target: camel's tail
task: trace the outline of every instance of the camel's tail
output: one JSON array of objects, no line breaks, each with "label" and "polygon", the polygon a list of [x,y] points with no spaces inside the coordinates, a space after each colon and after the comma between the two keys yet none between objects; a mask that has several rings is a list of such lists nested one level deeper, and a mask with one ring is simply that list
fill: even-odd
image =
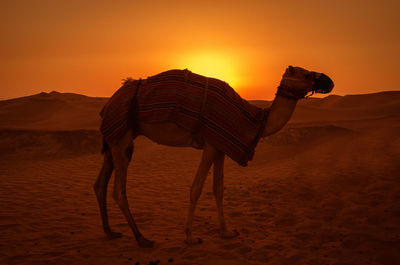
[{"label": "camel's tail", "polygon": [[[104,154],[108,149],[109,151],[109,147],[103,135],[102,138],[103,141],[101,153]],[[100,112],[100,114],[99,112],[101,119],[102,117],[102,123],[103,121],[105,109],[105,105]],[[101,129],[100,130],[101,132]]]}]

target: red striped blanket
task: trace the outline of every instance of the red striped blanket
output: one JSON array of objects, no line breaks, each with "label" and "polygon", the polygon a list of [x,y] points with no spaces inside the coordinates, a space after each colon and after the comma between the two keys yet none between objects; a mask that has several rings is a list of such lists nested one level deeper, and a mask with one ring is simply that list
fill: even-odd
[{"label": "red striped blanket", "polygon": [[110,145],[114,145],[130,127],[139,135],[141,130],[137,126],[137,120],[148,123],[167,122],[173,122],[191,133],[199,140],[199,149],[207,141],[242,166],[246,166],[248,161],[252,159],[256,145],[264,129],[268,111],[252,105],[242,98],[226,83],[220,80],[199,75],[186,70],[170,70],[148,78],[144,80],[134,80],[128,81],[108,100],[101,113],[102,119],[101,131],[106,142]]}]

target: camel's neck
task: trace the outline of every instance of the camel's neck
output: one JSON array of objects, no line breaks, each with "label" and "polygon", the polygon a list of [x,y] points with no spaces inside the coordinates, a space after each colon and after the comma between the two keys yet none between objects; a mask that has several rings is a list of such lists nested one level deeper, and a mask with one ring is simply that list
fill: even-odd
[{"label": "camel's neck", "polygon": [[263,132],[262,137],[265,137],[273,134],[279,131],[288,121],[292,115],[298,100],[293,98],[289,98],[284,96],[276,95],[276,96],[269,110],[268,118]]}]

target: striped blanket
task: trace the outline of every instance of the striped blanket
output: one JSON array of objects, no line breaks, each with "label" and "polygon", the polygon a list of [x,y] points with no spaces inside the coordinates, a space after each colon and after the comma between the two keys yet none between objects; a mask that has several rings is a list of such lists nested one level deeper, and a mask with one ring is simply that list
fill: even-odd
[{"label": "striped blanket", "polygon": [[220,80],[199,75],[186,70],[170,70],[148,78],[144,80],[129,80],[108,100],[101,113],[102,118],[101,131],[107,144],[114,145],[130,127],[134,130],[134,137],[140,134],[140,129],[138,125],[138,121],[147,123],[172,122],[192,133],[197,142],[197,147],[202,148],[207,141],[242,166],[246,166],[248,161],[252,159],[254,151],[264,128],[268,114],[268,110],[253,106],[243,99],[226,83]]}]

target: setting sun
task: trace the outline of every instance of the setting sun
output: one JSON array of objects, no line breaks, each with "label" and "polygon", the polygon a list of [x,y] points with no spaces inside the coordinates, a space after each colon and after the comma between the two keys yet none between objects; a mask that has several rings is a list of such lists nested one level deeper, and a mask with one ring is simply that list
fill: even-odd
[{"label": "setting sun", "polygon": [[203,51],[199,52],[195,52],[185,55],[180,59],[178,64],[180,68],[187,68],[193,72],[210,77],[217,78],[226,82],[231,86],[237,90],[240,88],[243,83],[241,76],[241,72],[238,66],[239,59],[235,55],[222,52],[210,51]]}]

